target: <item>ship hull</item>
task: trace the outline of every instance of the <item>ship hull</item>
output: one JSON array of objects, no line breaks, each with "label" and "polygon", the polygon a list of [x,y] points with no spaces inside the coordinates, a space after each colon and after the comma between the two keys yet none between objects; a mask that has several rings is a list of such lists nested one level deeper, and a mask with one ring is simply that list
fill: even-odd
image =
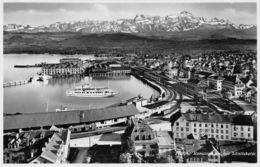
[{"label": "ship hull", "polygon": [[99,94],[101,95],[97,94],[96,95],[94,94],[90,94],[92,95],[81,93],[66,93],[66,96],[77,97],[92,97],[90,98],[95,97],[95,98],[104,97],[112,97],[118,94],[120,93],[106,94]]}]

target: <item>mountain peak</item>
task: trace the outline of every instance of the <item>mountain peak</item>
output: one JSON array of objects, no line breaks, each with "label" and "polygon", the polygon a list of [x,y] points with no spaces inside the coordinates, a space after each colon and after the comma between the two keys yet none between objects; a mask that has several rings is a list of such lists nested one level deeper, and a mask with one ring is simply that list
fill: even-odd
[{"label": "mountain peak", "polygon": [[193,15],[193,14],[185,10],[184,10],[179,13],[182,15],[194,16]]},{"label": "mountain peak", "polygon": [[191,12],[184,10],[179,13],[183,14],[191,14]]},{"label": "mountain peak", "polygon": [[220,19],[216,17],[208,20],[203,17],[194,16],[191,12],[184,10],[179,13],[171,15],[163,16],[153,16],[142,14],[138,14],[132,19],[124,19],[124,18],[113,21],[104,21],[94,20],[66,22],[57,22],[48,26],[31,27],[13,24],[4,25],[4,31],[25,32],[62,32],[66,31],[79,32],[97,33],[112,32],[126,32],[130,33],[143,32],[172,32],[187,31],[194,30],[207,27],[214,27],[217,29],[229,28],[242,29],[249,29],[255,26],[249,25],[236,25],[228,20]]},{"label": "mountain peak", "polygon": [[152,17],[144,14],[136,14],[135,18],[133,19],[138,19],[139,18],[144,19],[150,17]]}]

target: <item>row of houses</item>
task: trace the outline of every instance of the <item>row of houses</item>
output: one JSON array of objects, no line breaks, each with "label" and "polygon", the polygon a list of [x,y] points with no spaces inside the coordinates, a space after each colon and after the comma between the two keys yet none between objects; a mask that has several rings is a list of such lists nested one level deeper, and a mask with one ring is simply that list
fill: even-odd
[{"label": "row of houses", "polygon": [[186,82],[181,82],[176,85],[176,86],[184,92],[191,95],[197,94],[200,92],[206,92],[209,90],[213,90],[219,92],[225,92],[229,98],[237,98],[245,96],[253,102],[256,101],[256,92],[255,90],[253,95],[252,91],[254,87],[256,87],[253,82],[249,77],[245,78],[241,78],[239,75],[219,76],[215,74],[207,72],[201,71],[196,73],[194,77],[192,77]]},{"label": "row of houses", "polygon": [[17,133],[14,132],[5,134],[4,137],[4,163],[30,163],[34,164],[45,163],[68,163],[67,159],[70,151],[70,130],[64,129],[59,129],[53,125],[50,129],[46,130],[39,130],[21,131]]}]

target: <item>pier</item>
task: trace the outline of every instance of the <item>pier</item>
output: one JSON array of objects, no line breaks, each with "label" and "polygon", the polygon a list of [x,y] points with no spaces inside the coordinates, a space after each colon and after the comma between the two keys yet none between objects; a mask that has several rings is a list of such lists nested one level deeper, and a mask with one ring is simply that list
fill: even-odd
[{"label": "pier", "polygon": [[43,67],[41,66],[46,65],[46,63],[40,63],[42,64],[28,65],[14,65],[14,68],[32,68]]},{"label": "pier", "polygon": [[30,82],[27,80],[18,80],[20,81],[16,81],[4,82],[3,85],[4,89],[6,87],[9,87],[21,85],[27,84]]}]

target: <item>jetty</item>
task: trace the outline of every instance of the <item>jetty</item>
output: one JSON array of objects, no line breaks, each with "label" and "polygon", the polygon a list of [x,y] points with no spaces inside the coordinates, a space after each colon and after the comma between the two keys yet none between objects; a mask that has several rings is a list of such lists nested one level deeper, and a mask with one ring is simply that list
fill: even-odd
[{"label": "jetty", "polygon": [[36,64],[34,65],[14,65],[14,68],[31,68],[42,67],[42,65],[40,64]]},{"label": "jetty", "polygon": [[41,63],[41,64],[27,65],[14,65],[14,68],[32,68],[43,67],[43,66],[48,64],[44,63]]},{"label": "jetty", "polygon": [[27,84],[30,82],[27,80],[17,80],[19,81],[14,81],[4,82],[3,85],[4,88],[7,87],[15,86]]}]

